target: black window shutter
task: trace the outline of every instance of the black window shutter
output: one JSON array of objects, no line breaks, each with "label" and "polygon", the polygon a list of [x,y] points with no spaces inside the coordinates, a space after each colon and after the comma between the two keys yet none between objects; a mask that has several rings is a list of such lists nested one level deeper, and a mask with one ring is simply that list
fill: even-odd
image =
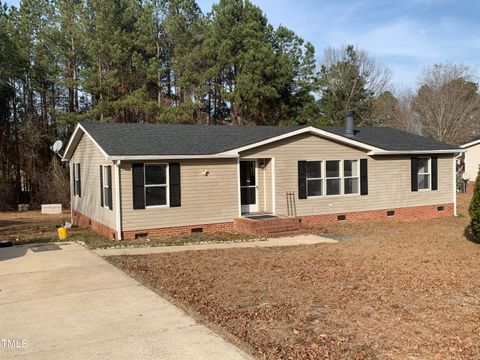
[{"label": "black window shutter", "polygon": [[100,165],[100,189],[101,207],[105,206],[104,205],[103,184],[103,167],[104,166]]},{"label": "black window shutter", "polygon": [[132,177],[133,199],[133,209],[145,209],[145,203],[144,180],[144,163],[132,163]]},{"label": "black window shutter", "polygon": [[438,188],[438,158],[436,157],[432,157],[431,160],[431,190],[437,190]]},{"label": "black window shutter", "polygon": [[73,196],[77,195],[76,194],[76,189],[75,172],[76,165],[74,162],[72,165],[72,182]]},{"label": "black window shutter", "polygon": [[303,161],[298,161],[298,193],[299,199],[306,199],[307,197],[307,186],[306,182],[307,168],[307,161],[301,160]]},{"label": "black window shutter", "polygon": [[180,163],[169,163],[169,179],[170,203],[170,207],[181,207],[181,192],[180,169]]},{"label": "black window shutter", "polygon": [[360,159],[360,194],[363,195],[368,195],[368,174],[367,159]]},{"label": "black window shutter", "polygon": [[107,171],[108,189],[107,194],[108,202],[107,204],[109,209],[112,210],[112,168],[111,166],[107,166]]},{"label": "black window shutter", "polygon": [[78,185],[77,194],[80,198],[81,196],[81,173],[80,168],[81,168],[80,164],[76,164],[78,165],[77,171],[78,173],[77,177],[78,175]]},{"label": "black window shutter", "polygon": [[414,157],[412,157],[411,160],[411,191],[418,191],[418,158]]}]

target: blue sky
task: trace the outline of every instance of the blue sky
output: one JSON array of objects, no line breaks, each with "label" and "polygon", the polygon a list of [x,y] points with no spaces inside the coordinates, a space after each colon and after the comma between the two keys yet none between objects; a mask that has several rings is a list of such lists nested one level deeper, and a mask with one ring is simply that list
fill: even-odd
[{"label": "blue sky", "polygon": [[[343,44],[352,44],[364,49],[382,62],[392,70],[394,82],[400,87],[416,87],[419,75],[425,66],[440,62],[448,61],[466,64],[476,69],[480,69],[480,27],[477,22],[480,17],[480,0],[402,0],[398,1],[382,0],[329,0],[251,0],[265,12],[269,20],[274,26],[285,25],[307,40],[314,44],[318,57],[322,56],[323,49],[328,46],[339,46]],[[196,0],[204,12],[209,12],[214,1],[210,0]],[[6,0],[10,4],[18,4],[19,0]]]}]

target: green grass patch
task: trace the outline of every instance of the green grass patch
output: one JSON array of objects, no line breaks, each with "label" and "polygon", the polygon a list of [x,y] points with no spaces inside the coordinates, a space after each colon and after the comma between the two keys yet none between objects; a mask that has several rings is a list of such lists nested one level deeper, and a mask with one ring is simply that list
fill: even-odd
[{"label": "green grass patch", "polygon": [[120,241],[112,240],[103,237],[84,234],[70,237],[71,240],[79,240],[85,242],[86,246],[92,249],[102,248],[106,248],[114,246],[127,247],[141,247],[164,246],[170,246],[200,243],[212,243],[233,242],[250,241],[255,239],[255,237],[248,234],[234,233],[228,233],[216,233],[206,234],[202,233],[196,234],[190,234],[171,236],[149,237],[133,240],[124,240]]}]

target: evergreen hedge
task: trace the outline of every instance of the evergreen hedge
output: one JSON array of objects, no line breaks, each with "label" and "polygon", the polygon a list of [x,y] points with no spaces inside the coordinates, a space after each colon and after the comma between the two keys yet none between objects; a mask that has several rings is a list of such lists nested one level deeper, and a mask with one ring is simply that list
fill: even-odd
[{"label": "evergreen hedge", "polygon": [[473,194],[469,209],[469,213],[471,220],[471,233],[473,237],[476,242],[480,242],[480,168],[476,179],[474,187]]}]

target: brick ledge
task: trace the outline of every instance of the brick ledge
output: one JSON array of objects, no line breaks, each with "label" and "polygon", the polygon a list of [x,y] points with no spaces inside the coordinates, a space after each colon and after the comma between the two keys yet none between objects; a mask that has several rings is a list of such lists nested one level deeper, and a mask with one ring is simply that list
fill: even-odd
[{"label": "brick ledge", "polygon": [[72,210],[72,220],[74,224],[80,227],[89,227],[101,235],[106,237],[110,239],[117,239],[117,231],[111,228],[106,225],[96,221],[85,215],[81,213],[76,210]]}]

